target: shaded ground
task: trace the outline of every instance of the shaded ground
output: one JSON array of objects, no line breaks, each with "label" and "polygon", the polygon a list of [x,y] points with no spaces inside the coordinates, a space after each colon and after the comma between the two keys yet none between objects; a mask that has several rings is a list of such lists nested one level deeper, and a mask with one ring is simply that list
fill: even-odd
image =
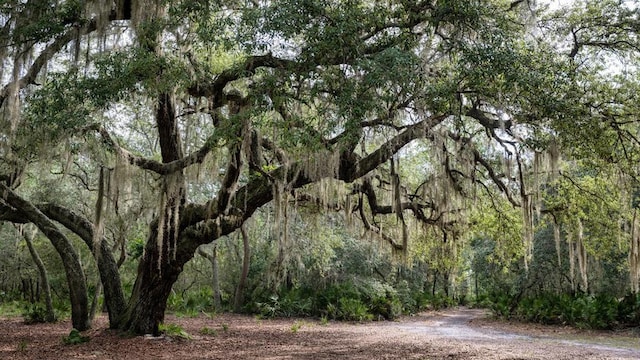
[{"label": "shaded ground", "polygon": [[252,317],[228,314],[212,317],[185,318],[167,317],[167,323],[179,325],[192,336],[192,340],[181,340],[168,337],[161,338],[125,337],[107,329],[105,317],[98,319],[94,329],[85,333],[92,339],[87,343],[76,345],[63,345],[62,338],[70,333],[69,322],[25,326],[20,319],[0,319],[0,359],[228,359],[449,359],[640,359],[640,341],[637,337],[625,336],[609,333],[591,333],[562,328],[503,323],[487,319],[481,310],[456,309],[435,313],[426,313],[392,322],[379,322],[356,324],[330,322],[324,325],[317,320],[301,319],[258,320]]}]

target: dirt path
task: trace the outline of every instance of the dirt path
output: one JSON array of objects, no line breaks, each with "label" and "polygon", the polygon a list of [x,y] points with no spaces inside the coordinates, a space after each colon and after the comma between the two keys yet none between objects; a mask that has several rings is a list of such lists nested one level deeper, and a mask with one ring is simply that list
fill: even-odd
[{"label": "dirt path", "polygon": [[640,359],[640,338],[607,332],[592,332],[560,327],[527,324],[507,323],[489,320],[484,310],[462,308],[433,313],[423,314],[416,319],[392,324],[390,326],[406,333],[413,334],[426,341],[448,345],[454,344],[454,348],[458,346],[469,346],[479,353],[487,352],[487,357],[499,359],[513,358],[532,359],[569,359],[573,358],[590,359]]},{"label": "dirt path", "polygon": [[90,337],[90,342],[71,346],[62,344],[61,339],[69,333],[70,324],[66,322],[26,326],[18,319],[0,319],[0,359],[277,359],[524,359],[640,359],[640,339],[603,333],[589,333],[563,328],[503,323],[487,320],[481,310],[456,309],[442,312],[425,313],[391,322],[377,322],[358,324],[331,322],[324,324],[312,319],[289,319],[261,320],[254,317],[226,314],[213,317],[181,318],[169,316],[165,322],[178,325],[191,335],[190,341],[167,337],[152,339],[141,337],[124,337],[106,328],[106,318],[100,317],[92,330],[85,334]]}]

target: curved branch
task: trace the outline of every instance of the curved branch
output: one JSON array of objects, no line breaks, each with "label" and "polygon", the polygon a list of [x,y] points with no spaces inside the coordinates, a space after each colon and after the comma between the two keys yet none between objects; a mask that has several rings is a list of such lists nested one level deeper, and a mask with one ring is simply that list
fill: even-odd
[{"label": "curved branch", "polygon": [[[105,302],[109,311],[110,326],[115,329],[119,323],[119,317],[123,312],[126,307],[126,304],[118,270],[118,266],[113,256],[106,240],[103,238],[99,245],[99,251],[96,251],[93,236],[94,232],[93,223],[86,218],[62,206],[51,203],[35,204],[35,206],[45,217],[59,223],[80,237],[87,246],[96,257],[99,272],[104,288]],[[25,215],[24,212],[1,202],[0,203],[0,221],[6,221],[18,224],[30,222],[30,218]]]},{"label": "curved branch", "polygon": [[210,107],[215,108],[225,105],[228,100],[224,93],[224,89],[230,82],[253,75],[257,69],[262,67],[277,68],[285,68],[297,64],[293,61],[278,58],[269,53],[265,55],[253,56],[246,58],[244,62],[230,69],[228,69],[219,74],[213,81],[207,82],[197,82],[187,89],[188,94],[195,97],[205,97],[214,100]]},{"label": "curved branch", "polygon": [[[391,139],[367,156],[354,162],[353,164],[344,164],[347,165],[353,165],[351,169],[341,167],[340,180],[347,182],[351,182],[365,175],[389,159],[392,155],[396,153],[402,148],[414,140],[425,137],[430,129],[434,127],[446,119],[450,115],[436,115],[412,125]],[[348,170],[343,173],[342,170]]]},{"label": "curved branch", "polygon": [[89,328],[90,324],[88,316],[88,303],[86,281],[84,273],[77,253],[66,236],[52,221],[30,202],[23,198],[8,187],[0,182],[0,192],[2,200],[8,205],[19,211],[24,217],[37,226],[40,231],[48,237],[59,255],[63,263],[67,282],[69,289],[69,294],[72,307],[72,323],[75,329],[83,331]]},{"label": "curved branch", "polygon": [[2,106],[4,102],[16,85],[20,89],[24,89],[27,85],[34,84],[37,76],[45,65],[52,59],[55,54],[62,50],[67,44],[74,40],[79,36],[85,35],[97,30],[97,22],[93,19],[85,26],[79,28],[75,27],[69,29],[44,49],[33,62],[24,76],[16,81],[11,82],[3,87],[0,91],[0,106]]},{"label": "curved branch", "polygon": [[142,169],[151,171],[161,175],[168,175],[182,170],[191,165],[202,163],[209,152],[213,149],[214,141],[214,136],[210,136],[202,147],[198,150],[190,154],[179,159],[164,163],[139,156],[133,154],[127,150],[121,147],[104,127],[92,127],[98,131],[107,147],[126,160],[127,163],[134,165]]},{"label": "curved branch", "polygon": [[[371,212],[374,216],[378,214],[386,215],[394,213],[393,205],[379,205],[377,199],[374,189],[369,179],[365,179],[358,190],[366,196]],[[424,213],[423,209],[435,209],[435,206],[431,203],[420,203],[413,201],[406,201],[399,204],[400,211],[410,210],[418,220],[426,224],[434,225],[439,223],[439,218],[428,218]]]},{"label": "curved branch", "polygon": [[[337,179],[350,183],[364,176],[388,160],[395,153],[414,140],[425,137],[429,130],[446,119],[449,115],[440,115],[428,118],[411,126],[388,141],[371,154],[362,158],[353,152],[343,152],[340,157],[340,162]],[[263,177],[254,177],[245,185],[237,189],[230,205],[241,213],[242,221],[251,217],[256,210],[273,199],[273,191],[271,183],[272,178],[284,180],[293,189],[312,183],[314,179],[309,178],[302,169],[304,169],[304,162],[295,162],[269,172],[270,178]],[[214,205],[215,199],[205,204],[193,204],[186,206],[182,213],[180,229],[184,230],[206,220],[215,219],[221,214],[210,210],[216,208]],[[318,158],[319,161],[331,159]],[[208,239],[202,239],[204,244]]]},{"label": "curved branch", "polygon": [[405,250],[405,247],[401,244],[397,244],[394,239],[383,233],[380,228],[371,224],[368,220],[364,211],[364,207],[362,203],[362,197],[360,197],[360,203],[358,207],[362,222],[366,230],[374,233],[378,235],[383,239],[389,243],[394,249],[400,251]]},{"label": "curved branch", "polygon": [[522,205],[512,197],[511,193],[505,183],[500,178],[496,173],[493,168],[488,162],[488,161],[483,158],[477,149],[473,149],[474,159],[475,162],[480,164],[486,169],[489,176],[492,180],[505,195],[510,203],[514,206],[519,207]]}]

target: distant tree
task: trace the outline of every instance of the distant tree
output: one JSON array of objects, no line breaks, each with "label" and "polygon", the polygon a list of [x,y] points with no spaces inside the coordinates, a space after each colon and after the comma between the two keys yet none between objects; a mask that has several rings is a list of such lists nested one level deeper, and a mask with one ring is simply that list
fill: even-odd
[{"label": "distant tree", "polygon": [[29,231],[29,229],[22,229],[21,231],[31,256],[38,269],[41,284],[45,299],[46,312],[45,321],[50,322],[56,322],[56,317],[53,306],[52,294],[47,270],[39,254],[35,248],[33,241],[37,232]]}]

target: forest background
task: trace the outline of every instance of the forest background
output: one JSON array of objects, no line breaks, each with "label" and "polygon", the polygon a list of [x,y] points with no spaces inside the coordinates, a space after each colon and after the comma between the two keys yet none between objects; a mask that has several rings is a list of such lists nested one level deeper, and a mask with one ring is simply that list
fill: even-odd
[{"label": "forest background", "polygon": [[638,78],[638,9],[636,1],[577,1],[554,7],[535,1],[402,1],[288,1],[161,1],[31,1],[1,0],[0,5],[0,130],[0,305],[4,314],[22,307],[27,321],[48,321],[70,315],[75,329],[88,330],[97,311],[107,310],[111,327],[140,334],[160,332],[166,310],[192,315],[221,311],[251,312],[266,316],[316,316],[328,319],[362,320],[387,319],[428,308],[467,304],[489,307],[500,316],[594,328],[637,326],[640,321],[640,266]]}]

